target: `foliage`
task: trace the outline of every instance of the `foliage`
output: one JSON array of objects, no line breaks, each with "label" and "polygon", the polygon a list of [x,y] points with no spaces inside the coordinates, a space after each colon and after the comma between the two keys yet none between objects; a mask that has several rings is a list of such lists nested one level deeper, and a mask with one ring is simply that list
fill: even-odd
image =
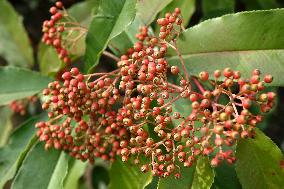
[{"label": "foliage", "polygon": [[[154,21],[159,17],[164,17],[166,13],[175,11],[175,6],[180,8],[185,28],[180,27],[178,34],[176,44],[172,43],[173,49],[169,48],[164,55],[171,68],[179,69],[179,75],[166,78],[171,82],[178,85],[180,79],[193,81],[192,89],[203,91],[195,80],[204,81],[204,87],[213,91],[217,85],[210,85],[214,80],[226,83],[226,77],[214,78],[213,72],[230,67],[241,72],[243,78],[250,78],[253,70],[258,69],[263,73],[273,75],[273,92],[284,86],[283,76],[284,70],[284,21],[284,10],[279,2],[275,0],[232,1],[228,0],[167,0],[163,1],[153,0],[87,0],[73,5],[65,12],[57,2],[58,9],[49,11],[55,16],[62,9],[55,24],[63,23],[64,29],[56,29],[53,36],[49,37],[52,17],[43,24],[43,39],[38,48],[33,48],[24,26],[22,17],[7,0],[1,0],[0,5],[0,119],[0,188],[10,188],[14,189],[29,188],[63,189],[99,188],[106,186],[113,189],[122,188],[152,189],[179,188],[205,189],[216,188],[225,189],[282,188],[284,184],[284,160],[283,153],[275,143],[259,129],[248,134],[250,138],[236,138],[237,144],[230,148],[236,155],[236,164],[230,165],[235,159],[229,155],[227,162],[211,161],[218,159],[219,150],[214,149],[209,156],[197,155],[189,167],[184,167],[184,161],[174,163],[181,174],[172,174],[163,179],[161,172],[152,177],[151,170],[143,174],[144,170],[150,168],[144,165],[153,165],[155,157],[145,156],[141,153],[138,157],[116,156],[124,152],[115,149],[111,155],[109,149],[118,141],[122,147],[125,135],[111,131],[103,140],[107,151],[100,148],[92,149],[93,153],[98,152],[101,159],[111,159],[110,163],[102,162],[100,158],[84,157],[84,149],[71,150],[66,146],[56,146],[55,142],[49,145],[42,143],[45,134],[55,132],[44,127],[38,130],[33,127],[40,121],[53,122],[56,118],[51,119],[34,104],[34,110],[27,109],[27,116],[19,116],[21,124],[15,124],[15,116],[8,105],[18,100],[37,95],[45,110],[50,102],[41,92],[50,83],[63,88],[67,79],[61,78],[62,70],[67,70],[79,63],[80,73],[88,74],[90,81],[97,81],[93,77],[101,76],[101,70],[106,71],[115,67],[124,68],[120,64],[120,56],[131,52],[139,40],[145,33],[139,26],[147,26],[149,35],[160,34],[160,23]],[[188,98],[172,102],[168,98],[164,103],[172,103],[173,112],[179,112],[182,119],[194,112],[194,103]],[[159,138],[154,129],[158,122],[152,116],[147,124],[141,124],[156,143]],[[171,129],[179,128],[182,121],[176,118],[167,125]],[[86,113],[80,117],[83,121],[81,126],[93,118],[86,107]],[[81,131],[75,131],[69,135],[75,138],[84,138]],[[253,102],[248,109],[255,114],[261,114]],[[242,2],[246,12],[236,12],[237,3]],[[70,128],[77,128],[74,114],[69,124]],[[47,151],[52,145],[59,149],[64,148],[70,154],[53,149]],[[262,123],[271,128],[271,119],[267,119]],[[209,73],[210,82],[199,73]],[[96,118],[94,125],[100,124],[104,118]],[[89,159],[94,165],[75,159]],[[122,135],[117,141],[112,140],[113,135]],[[228,99],[222,97],[219,100],[226,104]],[[171,40],[165,37],[165,44],[171,44]],[[195,122],[197,127],[201,128],[201,122]],[[163,147],[161,153],[166,153],[167,148]],[[195,15],[200,15],[200,10],[202,14],[197,21]],[[61,117],[65,118],[71,115],[66,113]],[[160,103],[155,101],[151,108]],[[114,70],[110,75],[120,73]],[[180,64],[181,56],[185,64]],[[86,106],[81,101],[78,106]],[[221,151],[227,151],[227,145]],[[63,119],[56,124],[63,124]],[[129,132],[130,136],[138,135]],[[110,107],[116,109],[117,104]],[[209,141],[214,143],[215,137]],[[199,131],[196,137],[201,137]],[[185,140],[180,143],[185,146]],[[99,95],[104,96],[103,90]],[[75,73],[71,77],[78,77]],[[172,156],[178,153],[173,151]],[[106,89],[106,85],[100,88]],[[76,153],[81,150],[82,154]],[[140,166],[136,165],[139,160]]]}]

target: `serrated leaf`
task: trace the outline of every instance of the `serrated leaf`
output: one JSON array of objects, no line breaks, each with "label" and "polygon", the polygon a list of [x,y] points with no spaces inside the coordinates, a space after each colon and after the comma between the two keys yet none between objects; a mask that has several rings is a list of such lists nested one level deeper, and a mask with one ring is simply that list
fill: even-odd
[{"label": "serrated leaf", "polygon": [[273,188],[277,189],[283,188],[284,184],[284,169],[280,165],[284,158],[282,153],[275,143],[274,143],[262,132],[258,129],[256,129],[256,136],[252,139],[243,139],[238,143],[236,153],[237,160],[236,167],[236,172],[241,184],[244,189],[250,189],[255,188],[262,189]]},{"label": "serrated leaf", "polygon": [[0,67],[0,105],[5,105],[9,103],[14,100],[20,99],[31,96],[39,92],[45,88],[46,88],[51,79],[47,77],[41,75],[37,72],[32,71],[20,68],[12,67]]},{"label": "serrated leaf", "polygon": [[136,0],[118,0],[114,1],[110,0],[101,0],[98,13],[94,16],[92,21],[86,38],[85,69],[87,71],[89,71],[97,65],[99,60],[102,53],[105,49],[110,40],[117,36],[126,29],[127,26],[131,24],[134,19],[136,11],[135,8],[136,4]]},{"label": "serrated leaf", "polygon": [[[275,78],[272,84],[274,86],[279,86],[284,85],[284,81],[281,76],[284,71],[284,51],[283,47],[284,43],[284,22],[281,20],[284,15],[284,9],[274,9],[276,10],[258,11],[244,12],[228,15],[205,21],[194,27],[185,30],[178,41],[178,47],[185,61],[188,72],[193,75],[198,75],[200,71],[208,70],[211,74],[215,69],[222,69],[226,67],[230,67],[240,71],[244,77],[250,77],[252,69],[260,69],[263,73],[272,74]],[[171,64],[179,64],[178,56],[174,56],[168,59]],[[173,55],[175,53],[171,52],[169,54]]]},{"label": "serrated leaf", "polygon": [[44,188],[51,189],[63,189],[63,182],[67,174],[68,166],[68,161],[67,154],[64,154],[64,152],[61,152],[54,149],[47,151],[44,148],[44,143],[37,143],[29,152],[17,174],[12,184],[11,189],[27,189],[25,188],[34,189]]},{"label": "serrated leaf", "polygon": [[10,65],[22,67],[31,67],[33,64],[33,53],[30,44],[28,36],[22,22],[23,22],[23,18],[16,12],[10,3],[6,0],[1,0],[0,3],[0,42],[1,40],[0,47],[0,56],[4,58],[8,63]]},{"label": "serrated leaf", "polygon": [[221,16],[225,14],[232,13],[234,12],[235,2],[236,1],[230,0],[213,0],[215,1],[209,0],[203,0],[202,3],[202,8],[203,18],[201,19],[205,20],[207,19],[216,17]]},{"label": "serrated leaf", "polygon": [[8,180],[12,179],[20,166],[27,153],[34,144],[36,142],[34,125],[38,121],[45,118],[42,116],[37,116],[35,117],[30,119],[24,123],[16,130],[14,132],[11,136],[9,142],[5,147],[1,148],[0,149],[0,188],[2,188]]},{"label": "serrated leaf", "polygon": [[169,189],[173,188],[186,189],[190,188],[191,189],[210,189],[211,186],[214,180],[214,172],[210,165],[209,161],[207,157],[199,157],[196,164],[192,165],[190,168],[183,167],[181,164],[181,176],[183,176],[179,179],[175,179],[173,175],[167,178],[160,178],[158,186],[158,189]]},{"label": "serrated leaf", "polygon": [[73,164],[70,168],[69,172],[65,180],[64,184],[64,188],[69,189],[78,189],[79,183],[80,178],[82,177],[85,171],[87,164],[87,162],[83,162],[79,160],[75,160]]},{"label": "serrated leaf", "polygon": [[152,178],[151,172],[143,173],[140,171],[140,167],[129,162],[123,162],[119,159],[114,162],[113,162],[109,172],[110,174],[110,180],[109,189],[121,189],[119,188],[128,189],[139,189],[143,188],[151,182]]},{"label": "serrated leaf", "polygon": [[181,13],[183,20],[183,24],[186,26],[188,23],[195,10],[195,0],[174,0],[165,8],[164,8],[160,14],[160,17],[164,17],[167,12],[173,12],[176,7],[177,9],[177,7],[181,9]]}]

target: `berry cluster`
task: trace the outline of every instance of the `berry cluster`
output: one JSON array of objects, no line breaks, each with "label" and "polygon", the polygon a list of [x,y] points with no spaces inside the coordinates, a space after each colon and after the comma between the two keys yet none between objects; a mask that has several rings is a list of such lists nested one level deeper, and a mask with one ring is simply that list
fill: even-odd
[{"label": "berry cluster", "polygon": [[[142,27],[136,36],[139,41],[123,55],[117,63],[118,69],[108,73],[95,73],[87,75],[81,74],[77,68],[72,68],[70,72],[66,72],[61,76],[65,83],[53,82],[42,93],[49,97],[43,105],[43,109],[49,109],[50,121],[37,123],[38,135],[41,141],[45,141],[47,149],[52,147],[66,151],[72,156],[78,159],[94,162],[94,157],[100,157],[105,160],[114,160],[116,156],[120,156],[123,161],[132,161],[140,166],[142,172],[151,171],[153,175],[164,177],[175,175],[176,179],[180,177],[180,166],[190,167],[199,156],[211,156],[211,166],[218,166],[224,159],[229,163],[233,163],[235,159],[232,147],[240,137],[244,138],[253,137],[255,125],[262,120],[262,113],[268,112],[273,106],[275,96],[273,92],[264,93],[265,83],[273,82],[271,75],[266,75],[262,82],[259,70],[254,70],[250,79],[242,79],[240,72],[226,68],[222,71],[216,70],[210,80],[208,71],[200,72],[199,77],[190,76],[185,67],[184,62],[176,44],[176,40],[183,28],[179,9],[177,8],[174,13],[167,13],[164,18],[158,19],[158,23],[161,27],[159,37],[148,35],[148,27]],[[180,57],[180,66],[170,66],[165,56],[168,48],[173,48]],[[176,112],[174,106],[181,100],[188,100],[191,104],[188,112]],[[145,164],[140,161],[142,155],[151,161]],[[169,77],[176,82],[171,84]],[[251,110],[259,108],[259,112]]]},{"label": "berry cluster", "polygon": [[173,13],[167,13],[165,14],[165,18],[159,18],[157,21],[158,25],[162,26],[160,27],[159,38],[162,39],[166,39],[170,41],[176,37],[180,32],[182,28],[182,23],[181,12],[179,8],[178,9],[177,7]]},{"label": "berry cluster", "polygon": [[[64,150],[69,152],[71,156],[84,161],[88,160],[93,163],[95,157],[100,157],[105,160],[113,160],[119,147],[126,136],[126,130],[122,125],[122,121],[113,107],[119,104],[120,97],[119,90],[115,88],[118,78],[113,79],[105,76],[111,75],[115,76],[117,71],[105,75],[91,82],[90,79],[98,74],[88,75],[82,75],[77,68],[72,68],[70,72],[66,72],[61,76],[65,83],[61,84],[57,81],[50,83],[47,89],[43,90],[43,94],[50,97],[42,106],[43,109],[51,109],[48,115],[50,119],[48,122],[40,122],[35,126],[39,128],[38,133],[40,140],[46,142],[45,148],[48,149],[52,147]],[[65,121],[58,122],[59,118]]]},{"label": "berry cluster", "polygon": [[36,103],[38,99],[37,96],[33,96],[29,97],[25,99],[18,100],[12,101],[9,105],[9,106],[12,111],[12,112],[17,113],[23,116],[24,114],[25,116],[27,112],[27,108],[30,103],[34,104]]},{"label": "berry cluster", "polygon": [[85,35],[86,31],[84,27],[79,25],[79,23],[70,16],[69,16],[67,12],[64,8],[62,2],[58,1],[54,4],[56,5],[50,8],[50,12],[52,15],[50,20],[47,20],[43,22],[42,30],[43,32],[42,42],[55,48],[59,58],[60,58],[63,62],[68,63],[70,62],[70,55],[68,51],[73,48],[77,41],[84,35]]}]

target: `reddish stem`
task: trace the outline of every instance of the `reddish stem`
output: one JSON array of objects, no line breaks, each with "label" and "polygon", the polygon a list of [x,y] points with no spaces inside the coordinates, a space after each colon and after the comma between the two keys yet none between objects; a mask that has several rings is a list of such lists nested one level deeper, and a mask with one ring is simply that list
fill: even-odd
[{"label": "reddish stem", "polygon": [[193,77],[192,78],[193,80],[196,85],[201,92],[202,94],[206,91],[202,85],[198,80],[197,78]]}]

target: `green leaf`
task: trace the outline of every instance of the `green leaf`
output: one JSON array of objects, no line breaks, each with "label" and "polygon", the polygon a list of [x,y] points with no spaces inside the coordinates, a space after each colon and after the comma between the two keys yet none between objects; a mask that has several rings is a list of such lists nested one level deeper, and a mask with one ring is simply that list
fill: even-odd
[{"label": "green leaf", "polygon": [[20,166],[27,153],[36,141],[35,132],[34,126],[36,122],[45,118],[42,116],[37,116],[33,118],[32,118],[24,123],[16,130],[14,132],[11,136],[9,142],[5,147],[1,148],[0,149],[0,188],[2,188],[7,181],[13,178],[16,172]]},{"label": "green leaf", "polygon": [[209,157],[202,157],[200,156],[197,161],[197,163],[193,165],[189,168],[183,167],[181,164],[181,176],[183,176],[179,179],[175,179],[173,175],[167,178],[160,178],[159,184],[158,185],[158,189],[172,189],[170,188],[187,189],[189,188],[194,189],[210,189],[211,186],[214,180],[214,172],[210,165],[208,158]]},{"label": "green leaf", "polygon": [[70,169],[68,174],[65,180],[64,187],[64,188],[69,189],[78,189],[79,183],[80,178],[81,178],[85,171],[86,167],[88,163],[87,162],[83,162],[79,160],[75,160],[74,163]]},{"label": "green leaf", "polygon": [[180,8],[181,10],[181,14],[183,19],[183,23],[185,26],[187,25],[195,10],[195,0],[173,0],[167,7],[163,9],[164,10],[160,13],[160,17],[164,17],[167,12],[173,12],[176,7]]},{"label": "green leaf", "polygon": [[46,88],[48,84],[51,80],[50,78],[40,75],[39,73],[24,69],[20,68],[12,67],[0,67],[0,105],[5,105],[9,103],[14,100],[21,99],[35,94]]},{"label": "green leaf", "polygon": [[98,5],[99,7],[99,1],[101,0],[85,0],[87,1],[77,3],[68,9],[68,14],[78,22],[82,25],[88,28],[92,20],[93,15],[97,13]]},{"label": "green leaf", "polygon": [[147,189],[157,189],[159,181],[159,177],[157,176],[153,176],[151,183],[150,183],[144,188]]},{"label": "green leaf", "polygon": [[59,59],[55,49],[42,43],[39,46],[38,57],[40,69],[41,73],[44,75],[54,76],[60,69],[63,65],[63,62]]},{"label": "green leaf", "polygon": [[97,65],[99,60],[102,53],[105,49],[110,40],[117,36],[126,29],[127,26],[131,24],[134,19],[136,10],[135,11],[136,0],[118,0],[114,1],[110,0],[103,0],[101,2],[98,14],[95,15],[91,23],[86,39],[85,68],[89,71]]},{"label": "green leaf", "polygon": [[119,159],[114,162],[113,162],[111,167],[110,170],[110,182],[109,189],[121,189],[119,188],[128,189],[139,189],[143,188],[151,182],[152,178],[151,172],[143,173],[140,171],[140,167],[136,165],[132,164],[128,162],[123,162]]},{"label": "green leaf", "polygon": [[[284,71],[284,51],[283,47],[284,43],[284,22],[281,20],[284,15],[284,9],[278,9],[274,10],[245,12],[243,12],[229,15],[205,21],[198,25],[188,29],[181,35],[178,41],[178,47],[185,61],[188,72],[193,75],[198,75],[200,71],[208,70],[211,74],[215,69],[222,69],[226,67],[230,67],[240,71],[244,77],[250,77],[251,71],[256,68],[260,69],[263,73],[272,74],[275,78],[271,85],[275,86],[284,85],[284,81],[281,77]],[[177,56],[174,56],[168,59],[171,64],[179,64],[179,60]],[[168,54],[173,55],[172,51]]]},{"label": "green leaf", "polygon": [[[179,99],[173,103],[172,104],[172,111],[175,112],[179,112],[181,116],[182,117],[186,117],[191,114],[192,110],[191,101],[188,99],[181,98]],[[181,120],[177,119],[173,119],[172,122],[175,127],[176,127],[180,124]]]},{"label": "green leaf", "polygon": [[170,3],[174,0],[162,0],[164,1],[156,0],[144,0],[142,1],[138,1],[137,6],[137,17],[141,20],[143,24],[148,25],[152,23],[155,19],[158,13]]},{"label": "green leaf", "polygon": [[[40,70],[42,74],[52,76],[60,70],[65,65],[59,58],[54,48],[41,43],[39,46],[38,55]],[[83,26],[87,28],[88,28],[93,16],[96,11],[97,7],[98,9],[99,0],[88,0],[86,1],[77,3],[67,10],[70,17],[75,20]],[[71,47],[73,48],[68,49],[68,52],[73,55],[75,59],[83,55],[85,51],[85,35],[84,35]],[[76,37],[80,34],[78,32],[74,31],[70,37]]]},{"label": "green leaf", "polygon": [[[138,41],[135,36],[139,31],[139,27],[147,25],[147,26],[151,24],[154,20],[157,14],[171,2],[173,0],[166,0],[162,1],[156,0],[145,0],[141,1],[138,1],[137,4],[136,9],[137,7],[136,15],[134,21],[125,29],[126,30],[114,38],[109,42],[109,46],[112,51],[116,54],[120,55],[125,53],[126,52],[128,48],[132,47],[134,43]],[[151,28],[149,28],[150,30],[151,32]]]},{"label": "green leaf", "polygon": [[101,166],[95,166],[92,171],[92,183],[94,188],[102,188],[104,186],[106,189],[108,185],[110,180],[109,175],[109,173],[107,167],[103,166],[99,165]]},{"label": "green leaf", "polygon": [[276,144],[271,141],[271,139],[266,136],[258,128],[254,139],[243,139],[238,143],[236,153],[237,160],[236,167],[236,171],[241,183],[243,188],[246,189],[259,188],[257,189],[278,188],[282,188],[284,185],[284,169],[280,165],[281,161],[283,161],[283,155],[281,151]]},{"label": "green leaf", "polygon": [[203,20],[216,17],[221,16],[225,14],[232,13],[234,12],[235,2],[234,0],[213,0],[215,1],[209,0],[203,0],[202,2],[202,6]]},{"label": "green leaf", "polygon": [[[75,20],[79,23],[86,28],[89,28],[91,22],[94,14],[96,14],[99,6],[99,0],[88,0],[86,1],[77,3],[70,8],[68,10],[68,14]],[[67,49],[69,53],[76,56],[76,57],[80,57],[84,55],[86,47],[85,41],[86,39],[86,35],[84,35],[71,47],[73,48]],[[80,33],[81,32],[74,31],[72,35],[70,37],[76,38]]]},{"label": "green leaf", "polygon": [[12,184],[11,189],[27,189],[25,188],[34,189],[44,188],[49,189],[63,189],[63,182],[67,174],[68,166],[68,155],[63,152],[58,151],[53,149],[48,151],[44,150],[44,143],[37,143],[30,151],[27,155],[26,159],[23,161],[22,165],[17,174]]},{"label": "green leaf", "polygon": [[215,168],[215,175],[214,182],[213,184],[215,188],[226,189],[241,189],[241,185],[238,180],[234,165],[229,165],[226,163],[222,163],[222,164]]},{"label": "green leaf", "polygon": [[192,189],[210,189],[211,186],[214,180],[214,172],[209,162],[209,161],[208,157],[204,157],[200,156],[197,162],[197,163],[192,185],[191,188]]},{"label": "green leaf", "polygon": [[1,0],[0,3],[1,10],[0,13],[0,55],[7,61],[9,65],[24,67],[31,67],[33,64],[33,54],[32,49],[30,45],[29,39],[22,22],[23,20],[21,16],[16,12],[10,3],[6,0]]},{"label": "green leaf", "polygon": [[4,146],[8,140],[9,136],[13,126],[12,127],[11,118],[11,109],[10,111],[9,107],[0,107],[0,147]]},{"label": "green leaf", "polygon": [[160,178],[159,181],[157,189],[170,189],[174,188],[183,189],[187,189],[191,187],[193,182],[194,174],[196,165],[195,164],[191,166],[193,167],[187,168],[182,166],[184,165],[181,165],[181,172],[182,174],[180,179],[175,179],[174,176],[172,176],[165,178]]},{"label": "green leaf", "polygon": [[276,1],[278,0],[242,0],[243,4],[244,3],[247,10],[251,10],[266,9],[270,9],[279,8],[280,6],[278,2]]}]

